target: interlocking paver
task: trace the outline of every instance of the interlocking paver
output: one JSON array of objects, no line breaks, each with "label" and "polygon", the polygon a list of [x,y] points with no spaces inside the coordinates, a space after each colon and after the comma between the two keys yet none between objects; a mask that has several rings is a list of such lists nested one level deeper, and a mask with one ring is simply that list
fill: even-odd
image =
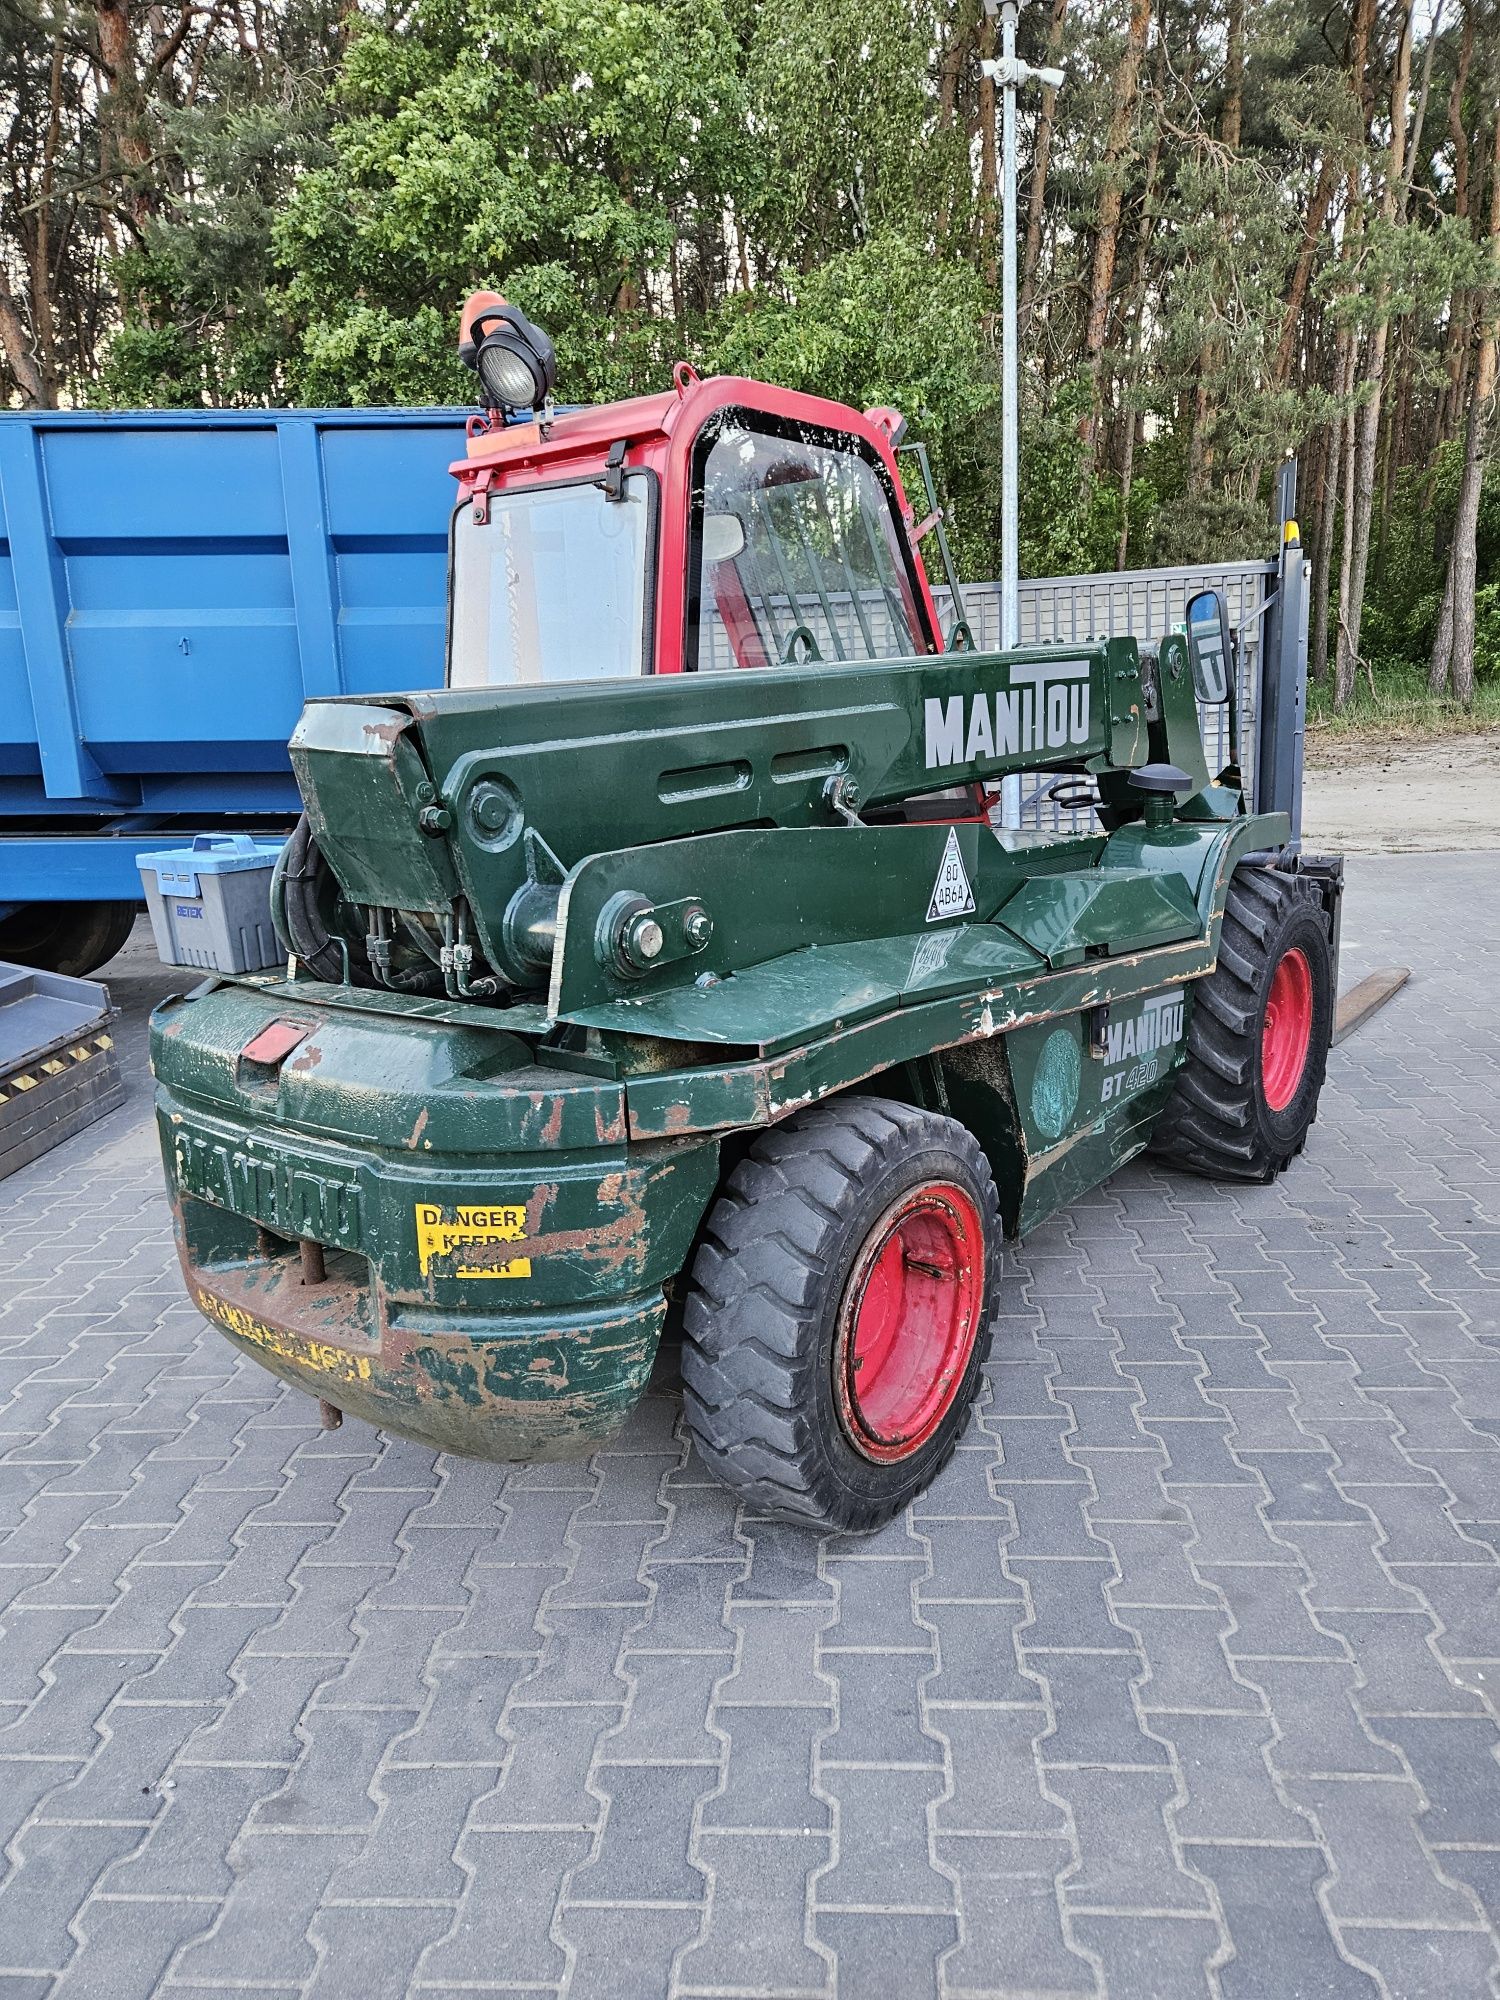
[{"label": "interlocking paver", "polygon": [[305,1400],[232,1355],[180,1295],[139,1078],[143,1003],[175,982],[138,946],[115,969],[134,1106],[0,1188],[0,1991],[10,2000],[99,1992],[245,2000],[433,2000],[477,1987],[625,2000],[733,1992],[818,1996],[1188,1996],[1414,2000],[1489,1991],[1500,1963],[1500,1062],[1485,1025],[1497,938],[1479,857],[1353,863],[1344,937],[1353,977],[1378,954],[1445,966],[1335,1053],[1310,1149],[1272,1189],[1213,1187],[1139,1163],[1039,1229],[1010,1261],[987,1389],[955,1461],[905,1519],[871,1539],[818,1538],[742,1511],[706,1479],[684,1440],[670,1363],[616,1445],[585,1464],[519,1468],[450,1459],[352,1424],[322,1435]]},{"label": "interlocking paver", "polygon": [[1293,1801],[1312,1814],[1335,1864],[1336,1874],[1326,1889],[1326,1907],[1338,1923],[1391,1922],[1416,1926],[1459,1928],[1477,1924],[1478,1902],[1463,1887],[1444,1880],[1423,1845],[1418,1820],[1423,1804],[1417,1786],[1405,1779],[1338,1777],[1288,1779],[1286,1789]]},{"label": "interlocking paver", "polygon": [[825,1837],[796,1834],[704,1833],[695,1848],[713,1890],[706,1931],[681,1954],[678,1992],[684,1995],[758,1990],[790,1995],[822,1995],[831,1987],[830,1959],[808,1935],[807,1899],[814,1874],[826,1861],[830,1847]]},{"label": "interlocking paver", "polygon": [[472,1829],[512,1829],[528,1827],[597,1828],[604,1810],[604,1799],[589,1787],[589,1771],[604,1734],[619,1720],[620,1708],[573,1704],[557,1707],[511,1707],[502,1726],[509,1748],[500,1782],[473,1805],[468,1820]]},{"label": "interlocking paver", "polygon": [[1179,1793],[1177,1773],[1163,1770],[1059,1769],[1049,1773],[1050,1783],[1071,1809],[1076,1826],[1080,1858],[1077,1870],[1063,1884],[1065,1907],[1073,1910],[1168,1911],[1209,1914],[1211,1906],[1210,1892],[1183,1867],[1170,1831],[1168,1813]]},{"label": "interlocking paver", "polygon": [[[1375,1980],[1353,1962],[1327,1923],[1317,1893],[1328,1868],[1328,1858],[1317,1846],[1264,1846],[1223,1844],[1194,1845],[1189,1851],[1196,1868],[1214,1884],[1233,1944],[1233,1958],[1219,1971],[1219,1988],[1225,2000],[1264,2000],[1272,1994],[1306,1994],[1320,2000],[1378,2000]],[[1430,1945],[1433,1933],[1414,1933]]]},{"label": "interlocking paver", "polygon": [[953,1879],[933,1866],[928,1837],[928,1810],[944,1790],[941,1772],[920,1769],[878,1768],[855,1769],[825,1766],[820,1774],[822,1787],[836,1804],[836,1850],[829,1870],[817,1880],[816,1899],[818,1908],[880,1908],[940,1913],[954,1907]]},{"label": "interlocking paver", "polygon": [[501,1830],[464,1833],[455,1852],[470,1881],[448,1931],[427,1948],[418,1964],[417,1979],[440,1989],[489,1984],[497,1967],[505,1967],[505,1978],[515,1985],[556,1987],[566,1972],[566,1950],[554,1937],[554,1917],[565,1878],[591,1849],[591,1834],[545,1830]]},{"label": "interlocking paver", "polygon": [[663,1991],[665,1972],[676,1954],[697,1939],[703,1919],[700,1907],[581,1906],[569,1905],[564,1913],[563,1928],[574,1955],[568,1986],[569,2000],[654,2000]]},{"label": "interlocking paver", "polygon": [[1271,1761],[1277,1726],[1270,1715],[1177,1714],[1152,1716],[1152,1726],[1173,1745],[1186,1798],[1173,1812],[1174,1831],[1181,1841],[1267,1842],[1306,1839],[1307,1825],[1281,1797]]},{"label": "interlocking paver", "polygon": [[1165,1991],[1188,1994],[1209,1994],[1206,1967],[1222,1951],[1222,1932],[1210,1918],[1093,1914],[1076,1918],[1072,1927],[1079,1946],[1096,1962],[1105,1991],[1116,2000],[1152,2000]]},{"label": "interlocking paver", "polygon": [[87,1901],[76,1921],[79,1946],[50,1993],[71,2000],[87,2000],[104,1991],[114,2000],[148,2000],[161,1991],[161,1979],[177,1949],[200,1932],[213,1910],[211,1901],[153,1898],[147,1901],[127,1900],[98,1895]]},{"label": "interlocking paver", "polygon": [[144,1825],[112,1824],[82,1827],[41,1824],[34,1820],[16,1836],[11,1848],[16,1864],[0,1893],[0,1965],[19,1972],[58,1973],[69,1963],[76,1945],[69,1927],[106,1868],[138,1847],[146,1834]]}]

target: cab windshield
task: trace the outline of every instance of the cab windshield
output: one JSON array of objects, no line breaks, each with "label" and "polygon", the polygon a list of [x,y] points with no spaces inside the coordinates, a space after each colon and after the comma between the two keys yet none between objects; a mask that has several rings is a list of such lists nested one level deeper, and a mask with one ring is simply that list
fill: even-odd
[{"label": "cab windshield", "polygon": [[648,666],[647,585],[653,493],[651,479],[637,473],[624,478],[619,499],[610,499],[600,483],[590,481],[493,493],[488,523],[478,524],[468,501],[457,509],[453,523],[452,604],[448,653],[448,686],[457,688],[532,685],[642,674]]},{"label": "cab windshield", "polygon": [[690,662],[700,670],[798,663],[911,657],[928,649],[890,499],[875,466],[848,441],[827,438],[802,426],[792,431],[732,410],[700,443],[694,476],[695,588],[689,607]]}]

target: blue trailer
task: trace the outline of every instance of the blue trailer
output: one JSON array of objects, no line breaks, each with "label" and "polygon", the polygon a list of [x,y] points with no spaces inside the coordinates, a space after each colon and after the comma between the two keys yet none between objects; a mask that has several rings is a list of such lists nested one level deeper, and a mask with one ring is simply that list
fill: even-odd
[{"label": "blue trailer", "polygon": [[118,950],[142,898],[136,855],[223,828],[289,828],[300,807],[285,748],[306,697],[442,684],[448,525],[456,491],[446,467],[464,454],[466,412],[458,409],[223,412],[0,413],[0,955],[75,973],[90,971]]}]

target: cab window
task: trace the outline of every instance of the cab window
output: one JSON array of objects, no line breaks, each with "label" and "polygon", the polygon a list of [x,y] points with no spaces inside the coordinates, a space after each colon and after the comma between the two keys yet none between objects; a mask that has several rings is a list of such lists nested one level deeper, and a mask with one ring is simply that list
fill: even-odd
[{"label": "cab window", "polygon": [[452,581],[447,683],[450,687],[523,686],[642,674],[649,664],[649,589],[654,483],[646,473],[626,475],[615,499],[595,479],[502,490],[491,497],[488,521],[479,523],[467,501],[455,511],[451,542]]},{"label": "cab window", "polygon": [[692,581],[688,604],[688,666],[703,670],[799,663],[911,657],[928,649],[889,491],[875,465],[848,442],[799,428],[787,435],[731,410],[698,447],[693,508]]}]

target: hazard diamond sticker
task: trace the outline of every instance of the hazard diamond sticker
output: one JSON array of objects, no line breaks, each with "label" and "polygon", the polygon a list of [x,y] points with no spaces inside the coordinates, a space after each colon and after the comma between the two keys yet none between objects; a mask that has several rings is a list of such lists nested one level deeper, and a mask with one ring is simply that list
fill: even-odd
[{"label": "hazard diamond sticker", "polygon": [[971,887],[964,866],[955,829],[950,827],[926,915],[926,922],[931,923],[972,913],[976,907]]}]

